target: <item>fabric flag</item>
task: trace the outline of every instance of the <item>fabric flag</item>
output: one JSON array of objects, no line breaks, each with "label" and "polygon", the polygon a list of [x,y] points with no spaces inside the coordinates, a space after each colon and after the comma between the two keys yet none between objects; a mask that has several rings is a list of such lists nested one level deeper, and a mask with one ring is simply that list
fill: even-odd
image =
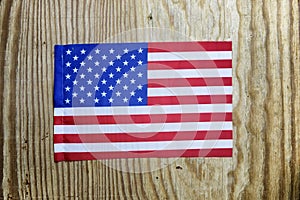
[{"label": "fabric flag", "polygon": [[56,161],[112,159],[117,158],[155,158],[178,157],[232,157],[232,151],[232,46],[231,42],[171,42],[127,43],[83,44],[55,45],[54,115],[54,155]]}]

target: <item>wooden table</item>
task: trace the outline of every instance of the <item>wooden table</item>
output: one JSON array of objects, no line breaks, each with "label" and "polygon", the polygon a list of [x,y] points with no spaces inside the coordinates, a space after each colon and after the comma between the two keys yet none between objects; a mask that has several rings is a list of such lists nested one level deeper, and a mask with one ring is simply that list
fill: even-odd
[{"label": "wooden table", "polygon": [[[84,1],[50,0],[1,0],[0,5],[0,106],[1,136],[0,145],[1,159],[0,166],[3,183],[1,190],[4,199],[57,199],[224,199],[300,199],[300,100],[299,21],[299,1],[295,0],[245,0],[241,1],[229,0],[161,0],[125,0],[88,0]],[[234,90],[233,94],[234,152],[233,158],[205,158],[178,159],[170,164],[168,159],[143,159],[67,162],[55,163],[53,157],[53,53],[55,44],[80,43],[125,42],[151,40],[156,41],[178,41],[185,40],[233,40],[233,78]],[[128,169],[135,171],[146,169],[146,173],[128,173]],[[126,166],[125,171],[115,170],[112,166]],[[161,29],[161,34],[152,33],[153,27]],[[154,165],[163,164],[162,168],[152,171]]]}]

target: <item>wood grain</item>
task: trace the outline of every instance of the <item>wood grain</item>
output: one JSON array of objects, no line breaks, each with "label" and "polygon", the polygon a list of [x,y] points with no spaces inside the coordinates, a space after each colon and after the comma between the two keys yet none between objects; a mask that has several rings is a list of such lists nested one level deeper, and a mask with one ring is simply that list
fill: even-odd
[{"label": "wood grain", "polygon": [[[190,0],[141,1],[135,0],[122,1],[98,0],[75,1],[59,0],[29,0],[19,1],[1,0],[0,5],[0,86],[1,130],[0,134],[1,168],[2,186],[0,191],[3,199],[178,199],[300,199],[300,114],[299,1],[295,0],[254,0],[237,1],[233,0]],[[234,155],[232,159],[143,159],[126,159],[99,161],[65,162],[54,163],[53,154],[53,48],[55,44],[142,41],[157,41],[204,40],[233,40],[234,126]]]}]

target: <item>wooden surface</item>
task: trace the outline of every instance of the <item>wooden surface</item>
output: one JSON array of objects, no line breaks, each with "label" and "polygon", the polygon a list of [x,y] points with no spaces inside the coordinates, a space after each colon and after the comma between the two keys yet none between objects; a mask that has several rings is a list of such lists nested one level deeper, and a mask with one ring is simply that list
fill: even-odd
[{"label": "wooden surface", "polygon": [[[157,199],[300,199],[300,107],[299,14],[299,0],[245,0],[241,1],[229,0],[185,0],[149,0],[145,1],[139,0],[88,0],[84,1],[42,0],[27,0],[21,1],[1,0],[0,5],[0,113],[1,129],[0,152],[2,152],[0,166],[3,179],[0,192],[3,199],[21,199],[54,198],[69,199]],[[234,155],[232,159],[180,159],[173,161],[169,159],[141,159],[54,163],[53,158],[53,46],[57,44],[113,41],[120,42],[151,40],[160,41],[177,41],[185,38],[189,40],[233,40],[234,122]],[[160,34],[156,34],[151,29],[143,30],[152,27],[162,28]]]}]

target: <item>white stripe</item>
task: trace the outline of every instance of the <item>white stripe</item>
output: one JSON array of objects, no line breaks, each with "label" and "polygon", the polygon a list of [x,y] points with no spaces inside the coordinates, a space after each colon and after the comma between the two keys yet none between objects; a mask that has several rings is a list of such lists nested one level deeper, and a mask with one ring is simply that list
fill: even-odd
[{"label": "white stripe", "polygon": [[233,144],[232,140],[189,140],[185,141],[170,141],[148,142],[129,142],[107,143],[76,143],[78,144],[70,143],[66,143],[54,144],[54,152],[108,152],[129,151],[146,151],[155,150],[153,151],[162,150],[171,150],[202,149],[207,149],[228,148],[232,148]]},{"label": "white stripe", "polygon": [[54,116],[73,116],[96,115],[120,115],[143,114],[164,114],[187,113],[204,113],[227,112],[232,112],[232,104],[189,104],[185,105],[164,105],[142,106],[126,106],[104,107],[82,107],[60,108],[54,108]]},{"label": "white stripe", "polygon": [[219,69],[186,69],[172,70],[174,69],[166,70],[148,70],[148,79],[176,78],[211,78],[228,77],[232,77],[232,68],[227,68],[221,69],[217,68]]},{"label": "white stripe", "polygon": [[148,95],[149,97],[158,96],[178,96],[197,95],[221,95],[232,94],[232,86],[209,86],[205,87],[176,87],[156,88],[148,88]]},{"label": "white stripe", "polygon": [[54,125],[54,133],[57,134],[96,134],[117,133],[132,133],[149,132],[153,132],[188,131],[192,131],[215,130],[232,130],[232,122],[183,122],[179,123],[156,123],[134,124],[119,124],[83,125]]},{"label": "white stripe", "polygon": [[232,59],[232,52],[230,51],[202,51],[198,52],[196,51],[192,51],[190,52],[162,52],[148,53],[148,61],[162,61],[181,60],[219,60]]}]

